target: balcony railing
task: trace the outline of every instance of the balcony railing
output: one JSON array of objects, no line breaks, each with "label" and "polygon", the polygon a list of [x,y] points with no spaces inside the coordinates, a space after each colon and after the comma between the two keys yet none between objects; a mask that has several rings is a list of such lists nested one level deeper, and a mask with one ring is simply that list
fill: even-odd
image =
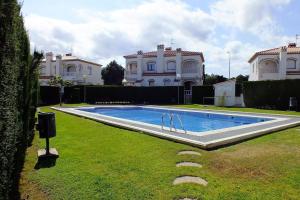
[{"label": "balcony railing", "polygon": [[137,73],[137,71],[126,71],[126,75],[136,75]]},{"label": "balcony railing", "polygon": [[193,73],[197,73],[197,68],[182,68],[182,73],[184,74]]}]

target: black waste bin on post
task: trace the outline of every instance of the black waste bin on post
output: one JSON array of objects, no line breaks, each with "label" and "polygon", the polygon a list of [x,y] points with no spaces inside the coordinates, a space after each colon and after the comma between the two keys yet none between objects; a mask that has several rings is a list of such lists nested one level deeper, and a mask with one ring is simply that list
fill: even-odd
[{"label": "black waste bin on post", "polygon": [[38,155],[39,157],[48,156],[58,156],[56,149],[52,148],[50,150],[49,145],[49,138],[55,137],[56,135],[56,134],[55,113],[50,112],[48,113],[39,113],[38,116],[38,126],[39,134],[40,138],[45,138],[46,140],[46,149],[39,150]]}]

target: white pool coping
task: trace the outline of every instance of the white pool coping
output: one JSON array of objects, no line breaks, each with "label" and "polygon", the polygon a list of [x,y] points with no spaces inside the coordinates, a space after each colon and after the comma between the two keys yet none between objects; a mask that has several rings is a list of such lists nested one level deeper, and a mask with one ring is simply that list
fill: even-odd
[{"label": "white pool coping", "polygon": [[[300,125],[300,119],[299,117],[284,115],[276,115],[259,113],[229,112],[221,110],[211,111],[213,110],[197,110],[156,106],[142,106],[128,105],[124,106],[114,105],[100,105],[98,106],[89,106],[70,108],[56,107],[52,107],[52,109],[87,118],[112,125],[137,131],[141,131],[152,135],[185,143],[200,147],[205,149],[208,148],[212,148],[247,139],[253,137],[295,126]],[[220,129],[200,132],[196,132],[180,130],[170,132],[168,128],[162,129],[162,126],[120,118],[79,110],[77,109],[90,108],[102,108],[109,107],[141,107],[155,109],[166,109],[176,111],[194,112],[203,113],[224,115],[248,117],[261,118],[268,118],[273,120],[268,121]],[[217,134],[229,133],[234,131],[236,134],[217,139],[212,139],[208,141],[201,141],[201,138],[213,136]],[[260,126],[265,127],[258,130],[254,130]],[[280,123],[280,125],[273,126],[277,123]]]}]

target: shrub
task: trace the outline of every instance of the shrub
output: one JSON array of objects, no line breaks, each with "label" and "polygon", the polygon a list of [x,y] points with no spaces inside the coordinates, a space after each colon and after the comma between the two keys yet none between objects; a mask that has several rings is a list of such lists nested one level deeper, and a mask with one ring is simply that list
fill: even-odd
[{"label": "shrub", "polygon": [[0,0],[0,68],[0,84],[1,88],[0,93],[0,173],[0,199],[18,199],[18,185],[19,175],[22,168],[26,149],[33,135],[34,117],[36,108],[37,70],[42,55],[36,52],[31,56],[28,36],[23,23],[23,19],[20,13],[20,7],[16,0]]},{"label": "shrub", "polygon": [[[203,104],[203,97],[214,97],[214,91],[213,86],[209,85],[207,86],[193,86],[192,89],[192,102],[195,103],[199,104]],[[210,101],[209,103],[213,104],[213,98],[211,103]],[[208,103],[207,101],[206,103]]]},{"label": "shrub", "polygon": [[298,110],[300,106],[300,79],[295,79],[293,80],[283,80],[269,81],[265,81],[243,82],[243,90],[245,105],[248,107],[266,108],[277,109],[285,110],[289,108],[289,97],[296,97],[298,101]]}]

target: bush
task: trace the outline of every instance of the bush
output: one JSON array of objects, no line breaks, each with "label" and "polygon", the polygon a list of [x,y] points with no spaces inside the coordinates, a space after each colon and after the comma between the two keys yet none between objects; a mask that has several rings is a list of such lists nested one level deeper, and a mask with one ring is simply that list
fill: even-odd
[{"label": "bush", "polygon": [[26,32],[18,3],[16,0],[0,0],[0,68],[0,83],[1,87],[0,94],[0,170],[1,174],[0,179],[0,199],[19,199],[18,192],[18,182],[21,170],[23,166],[25,153],[27,147],[33,135],[34,117],[35,116],[37,93],[37,68],[43,55],[36,52],[31,57],[30,52],[29,40]]},{"label": "bush", "polygon": [[40,86],[39,95],[39,105],[45,106],[43,105],[49,105],[58,104],[60,102],[59,95],[60,88],[55,86]]},{"label": "bush", "polygon": [[63,100],[66,103],[80,103],[84,101],[84,93],[83,88],[84,90],[83,86],[73,86],[71,87],[65,87],[64,91]]},{"label": "bush", "polygon": [[289,109],[289,97],[296,97],[298,101],[298,110],[300,107],[300,79],[295,79],[293,80],[285,80],[267,81],[263,81],[243,82],[243,90],[245,105],[248,107],[265,108],[285,110]]},{"label": "bush", "polygon": [[[103,102],[108,102],[125,101],[137,104],[145,103],[148,104],[172,104],[177,103],[178,93],[178,87],[125,87],[119,86],[121,87],[115,86],[87,86],[86,89],[86,100],[88,103]],[[179,87],[180,98],[180,102],[183,103],[183,87]]]},{"label": "bush", "polygon": [[[192,102],[195,103],[199,104],[203,104],[203,97],[214,97],[214,90],[213,86],[209,85],[207,86],[193,86],[192,89]],[[205,103],[207,103],[213,104],[213,98],[211,101]]]}]

